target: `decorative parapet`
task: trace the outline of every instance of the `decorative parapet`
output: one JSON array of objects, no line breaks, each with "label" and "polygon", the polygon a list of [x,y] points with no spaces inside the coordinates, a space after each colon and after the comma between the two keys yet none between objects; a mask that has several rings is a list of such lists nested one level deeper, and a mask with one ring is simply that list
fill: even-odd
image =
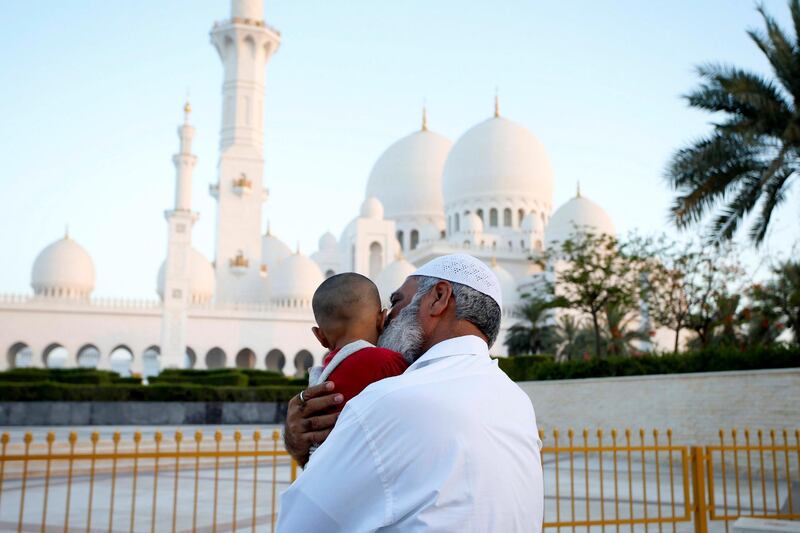
[{"label": "decorative parapet", "polygon": [[109,298],[105,297],[88,299],[49,297],[51,296],[40,296],[25,294],[0,294],[0,305],[4,304],[19,305],[34,305],[39,306],[52,304],[61,307],[94,308],[113,309],[156,309],[161,307],[161,300],[149,299]]}]

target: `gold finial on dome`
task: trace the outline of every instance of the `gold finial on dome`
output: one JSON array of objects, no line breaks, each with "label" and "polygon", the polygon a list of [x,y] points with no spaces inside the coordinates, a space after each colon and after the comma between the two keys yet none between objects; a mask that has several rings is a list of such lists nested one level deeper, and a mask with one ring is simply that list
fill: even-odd
[{"label": "gold finial on dome", "polygon": [[65,240],[69,240],[70,239],[69,230],[69,223],[65,224],[65,229],[64,238]]},{"label": "gold finial on dome", "polygon": [[500,116],[499,105],[499,92],[497,88],[497,86],[495,91],[494,106],[494,117],[497,118]]},{"label": "gold finial on dome", "polygon": [[297,240],[296,247],[296,255],[300,255],[300,242],[301,241]]},{"label": "gold finial on dome", "polygon": [[186,114],[191,113],[192,110],[190,102],[187,100],[185,104],[183,109]]},{"label": "gold finial on dome", "polygon": [[265,236],[271,236],[271,225],[270,220],[267,220],[267,226]]},{"label": "gold finial on dome", "polygon": [[576,198],[580,198],[581,196],[580,181],[577,182]]},{"label": "gold finial on dome", "polygon": [[427,119],[427,113],[426,106],[427,105],[423,104],[422,113],[422,122],[421,131],[426,131],[428,130]]}]

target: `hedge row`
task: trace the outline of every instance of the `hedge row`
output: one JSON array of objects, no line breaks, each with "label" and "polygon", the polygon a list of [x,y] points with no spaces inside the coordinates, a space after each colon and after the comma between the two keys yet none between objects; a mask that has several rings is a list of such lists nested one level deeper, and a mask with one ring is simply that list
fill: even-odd
[{"label": "hedge row", "polygon": [[57,383],[92,385],[109,385],[119,383],[127,383],[132,384],[141,383],[141,379],[134,377],[124,378],[114,372],[101,370],[80,368],[68,369],[24,368],[10,370],[0,373],[0,383],[52,382]]},{"label": "hedge row", "polygon": [[205,385],[210,386],[251,387],[257,387],[275,385],[302,385],[307,384],[307,379],[291,379],[280,373],[271,371],[247,369],[224,368],[226,369],[202,370],[184,370],[168,369],[163,371],[156,377],[149,378],[149,382],[153,384],[160,383]]},{"label": "hedge row", "polygon": [[749,350],[745,352],[734,349],[709,350],[673,355],[647,355],[639,357],[594,359],[562,362],[555,362],[552,357],[540,355],[511,357],[498,359],[499,366],[515,381],[528,381],[594,378],[622,376],[746,370],[800,367],[800,347],[772,347]]},{"label": "hedge row", "polygon": [[147,386],[124,384],[90,386],[48,382],[35,382],[19,383],[0,383],[0,401],[95,401],[114,402],[118,401],[215,402],[286,402],[305,388],[301,385],[266,386],[260,387],[219,387],[183,384],[156,384]]}]

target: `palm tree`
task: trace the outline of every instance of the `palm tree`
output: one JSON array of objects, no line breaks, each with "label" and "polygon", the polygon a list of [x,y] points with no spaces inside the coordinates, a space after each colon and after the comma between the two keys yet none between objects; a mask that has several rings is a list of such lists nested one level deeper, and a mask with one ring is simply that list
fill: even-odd
[{"label": "palm tree", "polygon": [[649,334],[639,329],[633,329],[631,326],[636,315],[627,311],[624,307],[616,304],[608,304],[605,309],[605,325],[607,329],[606,351],[609,356],[630,356],[641,352],[636,345],[637,342],[642,343],[649,341]]},{"label": "palm tree", "polygon": [[748,30],[748,34],[769,61],[773,77],[766,77],[730,65],[708,64],[697,68],[703,83],[686,97],[690,106],[724,116],[715,126],[711,134],[676,152],[667,168],[666,179],[677,193],[671,211],[675,224],[682,229],[698,223],[710,212],[714,215],[707,230],[710,242],[731,240],[744,218],[755,209],[758,214],[749,231],[750,240],[757,246],[764,240],[774,209],[785,200],[790,186],[795,180],[800,162],[800,12],[800,0],[790,0],[789,5],[794,27],[793,34],[787,34],[762,7],[757,8],[764,19],[766,31]]},{"label": "palm tree", "polygon": [[556,330],[556,342],[558,346],[557,359],[559,361],[579,360],[592,353],[594,346],[594,333],[584,320],[576,319],[572,314],[564,314],[557,319]]},{"label": "palm tree", "polygon": [[509,328],[505,343],[510,356],[527,354],[552,353],[555,347],[555,338],[554,327],[548,323],[550,319],[550,310],[558,305],[557,301],[550,299],[544,299],[534,296],[527,296],[517,310],[522,320]]}]

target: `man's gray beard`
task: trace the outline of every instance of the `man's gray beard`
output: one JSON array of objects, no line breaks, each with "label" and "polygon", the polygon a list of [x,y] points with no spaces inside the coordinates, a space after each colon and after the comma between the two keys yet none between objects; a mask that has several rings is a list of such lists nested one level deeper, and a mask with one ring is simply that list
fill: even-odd
[{"label": "man's gray beard", "polygon": [[411,302],[389,324],[379,338],[378,345],[380,347],[399,352],[410,365],[422,355],[422,349],[424,341],[424,334],[418,316],[421,298],[416,295]]}]

